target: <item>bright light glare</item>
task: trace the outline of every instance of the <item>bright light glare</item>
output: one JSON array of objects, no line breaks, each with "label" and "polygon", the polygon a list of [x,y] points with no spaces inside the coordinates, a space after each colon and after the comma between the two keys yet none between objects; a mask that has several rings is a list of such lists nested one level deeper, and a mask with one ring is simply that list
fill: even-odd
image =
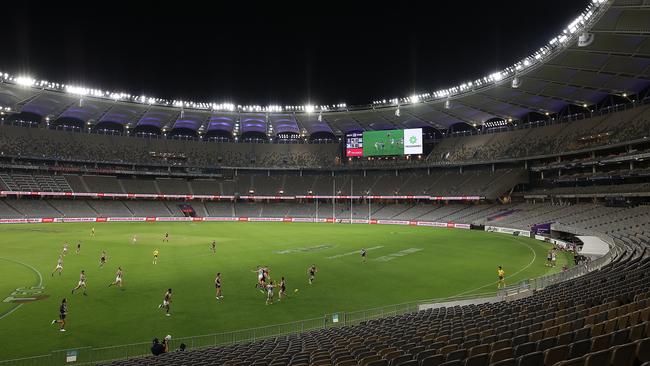
[{"label": "bright light glare", "polygon": [[20,76],[15,79],[16,84],[23,86],[30,86],[34,85],[35,81],[36,80],[28,76]]}]

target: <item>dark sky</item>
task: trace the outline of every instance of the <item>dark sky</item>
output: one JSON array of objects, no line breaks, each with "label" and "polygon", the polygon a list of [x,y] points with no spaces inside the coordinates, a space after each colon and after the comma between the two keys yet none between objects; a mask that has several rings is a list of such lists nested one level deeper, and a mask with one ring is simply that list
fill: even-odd
[{"label": "dark sky", "polygon": [[246,1],[212,1],[194,4],[187,2],[145,2],[137,6],[115,2],[91,2],[75,5],[50,0],[47,5],[23,1],[8,8],[3,5],[0,60],[0,70],[17,74],[28,72],[36,78],[68,83],[81,83],[85,86],[165,98],[212,102],[235,102],[239,104],[330,104],[345,102],[350,105],[368,103],[375,99],[404,96],[450,86],[492,73],[533,52],[557,34],[588,5],[590,0],[466,1],[399,1],[366,3],[306,2],[283,6],[281,1],[257,3]]}]

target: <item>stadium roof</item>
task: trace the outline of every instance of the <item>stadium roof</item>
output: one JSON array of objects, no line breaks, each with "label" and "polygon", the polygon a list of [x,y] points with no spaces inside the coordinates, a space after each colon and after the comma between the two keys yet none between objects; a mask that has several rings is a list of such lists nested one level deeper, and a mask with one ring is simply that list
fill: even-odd
[{"label": "stadium roof", "polygon": [[36,80],[30,77],[0,73],[0,110],[11,113],[29,112],[53,122],[61,118],[76,120],[91,126],[100,123],[112,123],[132,128],[139,126],[162,130],[185,129],[202,132],[217,131],[236,134],[250,132],[269,134],[290,133],[306,135],[321,132],[339,135],[350,131],[429,127],[444,130],[455,124],[481,125],[492,119],[519,120],[532,113],[553,115],[571,105],[589,108],[613,94],[625,98],[646,90],[650,84],[650,0],[593,0],[592,4],[556,37],[534,54],[486,77],[443,90],[427,92],[407,97],[385,99],[362,106],[348,106],[344,104],[321,106],[240,106],[228,103],[221,104],[163,100],[152,97],[132,95]]}]

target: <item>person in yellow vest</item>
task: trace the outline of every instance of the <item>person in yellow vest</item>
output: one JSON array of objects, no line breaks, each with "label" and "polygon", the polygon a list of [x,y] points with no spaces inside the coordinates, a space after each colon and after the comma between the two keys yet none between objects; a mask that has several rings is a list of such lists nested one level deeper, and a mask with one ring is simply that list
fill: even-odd
[{"label": "person in yellow vest", "polygon": [[155,249],[153,252],[153,262],[151,263],[156,264],[157,264],[159,253],[158,249]]},{"label": "person in yellow vest", "polygon": [[498,279],[498,283],[497,287],[498,289],[501,288],[502,285],[504,289],[506,287],[505,278],[505,271],[501,268],[503,267],[499,266],[497,271]]}]

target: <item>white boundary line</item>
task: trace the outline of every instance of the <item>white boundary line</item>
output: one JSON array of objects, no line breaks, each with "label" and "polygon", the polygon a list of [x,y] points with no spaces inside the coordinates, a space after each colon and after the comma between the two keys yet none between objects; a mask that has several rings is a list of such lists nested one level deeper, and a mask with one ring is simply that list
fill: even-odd
[{"label": "white boundary line", "polygon": [[[0,260],[4,260],[6,261],[15,263],[26,267],[33,271],[33,272],[37,274],[39,281],[37,287],[42,287],[43,282],[43,278],[42,275],[37,269],[30,265],[19,261],[2,257],[0,257]],[[23,304],[19,304],[4,314],[0,315],[0,320],[10,315],[21,307],[22,307]]]},{"label": "white boundary line", "polygon": [[[533,253],[533,257],[531,261],[524,267],[508,277],[513,277],[527,269],[535,262],[536,258],[536,253],[534,249],[530,245],[523,241],[518,240],[512,237],[505,237],[512,240],[513,240],[517,243],[522,244],[528,247]],[[492,286],[498,283],[498,280],[493,282],[489,283],[480,287],[470,290],[462,292],[458,294],[451,296],[454,297],[461,296],[470,293],[484,288],[490,286]]]}]

